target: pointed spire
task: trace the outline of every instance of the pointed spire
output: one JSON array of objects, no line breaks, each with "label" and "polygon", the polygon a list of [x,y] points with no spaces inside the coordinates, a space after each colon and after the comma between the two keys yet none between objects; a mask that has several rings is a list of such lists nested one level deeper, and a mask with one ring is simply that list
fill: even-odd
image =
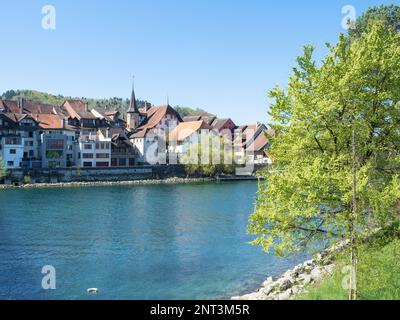
[{"label": "pointed spire", "polygon": [[132,90],[130,103],[129,108],[127,112],[130,113],[139,113],[139,112],[136,101],[134,89],[134,77],[133,75],[132,86]]}]

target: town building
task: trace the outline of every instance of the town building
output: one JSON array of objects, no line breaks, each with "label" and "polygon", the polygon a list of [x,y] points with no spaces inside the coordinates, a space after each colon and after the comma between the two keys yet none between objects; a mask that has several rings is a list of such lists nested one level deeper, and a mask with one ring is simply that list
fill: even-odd
[{"label": "town building", "polygon": [[109,128],[101,130],[103,135],[111,137],[111,167],[131,167],[137,165],[137,157],[138,153],[136,148],[129,139],[126,134],[124,128]]},{"label": "town building", "polygon": [[79,149],[80,151],[78,155],[78,166],[86,168],[104,168],[111,167],[111,139],[106,133],[105,137],[100,130],[95,134],[90,133],[87,135],[81,135],[79,139]]},{"label": "town building", "polygon": [[77,165],[79,148],[78,139],[79,136],[77,132],[67,126],[67,120],[62,116],[54,114],[37,114],[36,116],[39,123],[40,147],[41,151],[42,167],[45,168],[60,168],[73,167]]},{"label": "town building", "polygon": [[267,135],[273,135],[273,131],[269,130],[265,124],[259,123],[254,124],[256,125],[246,125],[240,126],[235,130],[234,139],[234,146],[235,158],[237,159],[237,163],[243,163],[247,162],[254,163],[263,163],[267,164],[272,162],[269,158],[267,150],[269,149],[270,145]]},{"label": "town building", "polygon": [[200,121],[182,122],[171,131],[168,136],[168,152],[172,158],[172,154],[176,154],[178,158],[183,154],[187,153],[189,149],[192,144],[197,144],[201,143],[201,138],[206,139],[210,142],[210,138],[218,135],[218,133],[213,130],[212,126],[209,125],[202,120],[198,120]]},{"label": "town building", "polygon": [[[0,112],[1,124],[0,136],[4,138],[1,147],[3,149],[2,156],[4,164],[8,167],[17,168],[22,168],[20,167],[29,168],[34,166],[35,161],[39,159],[38,148],[38,138],[37,134],[38,122],[31,116],[27,114],[18,114],[9,112],[8,108]],[[9,149],[9,153],[3,150],[8,149]],[[22,151],[22,157],[20,157],[21,149]],[[7,102],[8,105],[11,105]]]}]

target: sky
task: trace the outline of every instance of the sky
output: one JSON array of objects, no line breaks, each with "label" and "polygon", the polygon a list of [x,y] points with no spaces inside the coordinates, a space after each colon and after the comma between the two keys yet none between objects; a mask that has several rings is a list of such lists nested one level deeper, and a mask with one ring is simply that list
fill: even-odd
[{"label": "sky", "polygon": [[[342,13],[342,8],[347,5],[354,6],[357,17],[371,5],[389,4],[393,1],[353,0],[342,1],[336,0],[275,1],[267,0],[103,0],[99,1],[57,0],[0,0],[1,15],[0,24],[1,47],[0,60],[0,93],[13,89],[29,89],[77,97],[103,98],[116,97],[129,98],[134,74],[136,97],[157,105],[166,103],[169,96],[169,104],[202,108],[222,118],[230,117],[237,125],[269,121],[267,92],[278,84],[284,88],[297,58],[306,43],[316,46],[316,60],[321,59],[326,53],[325,42],[335,43],[343,30],[342,21],[348,13]],[[42,20],[48,16],[41,9],[49,4],[55,8],[55,29],[43,29]]]}]

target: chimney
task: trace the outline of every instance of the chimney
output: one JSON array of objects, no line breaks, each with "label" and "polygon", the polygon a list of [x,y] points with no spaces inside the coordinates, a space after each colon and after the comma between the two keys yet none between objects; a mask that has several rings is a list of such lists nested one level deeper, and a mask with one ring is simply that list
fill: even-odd
[{"label": "chimney", "polygon": [[64,118],[62,118],[62,128],[65,129],[66,123],[66,119]]},{"label": "chimney", "polygon": [[110,127],[108,127],[106,131],[106,137],[108,140],[109,137]]},{"label": "chimney", "polygon": [[86,101],[85,106],[86,112],[89,112],[89,103],[87,102]]},{"label": "chimney", "polygon": [[18,106],[20,114],[21,114],[23,113],[24,99],[22,98],[21,97],[18,101]]},{"label": "chimney", "polygon": [[148,107],[148,103],[146,100],[144,103],[144,112],[147,113],[149,108],[148,109],[149,105]]}]

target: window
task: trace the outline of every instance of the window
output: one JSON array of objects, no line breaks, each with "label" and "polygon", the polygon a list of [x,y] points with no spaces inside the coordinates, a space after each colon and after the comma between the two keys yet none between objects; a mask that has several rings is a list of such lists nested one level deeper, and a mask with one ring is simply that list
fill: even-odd
[{"label": "window", "polygon": [[111,161],[111,166],[116,167],[117,165],[117,159],[116,158],[112,158]]},{"label": "window", "polygon": [[119,161],[119,166],[126,166],[126,159],[124,158],[120,158]]},{"label": "window", "polygon": [[109,167],[109,163],[107,162],[97,162],[96,165],[96,167]]},{"label": "window", "polygon": [[106,159],[110,157],[110,154],[106,153],[98,153],[97,155],[96,153],[96,158],[101,159]]},{"label": "window", "polygon": [[28,134],[29,139],[30,138],[33,138],[33,131],[30,131]]},{"label": "window", "polygon": [[92,162],[83,162],[83,167],[92,167]]},{"label": "window", "polygon": [[32,150],[29,151],[29,156],[32,157],[34,156],[34,151]]},{"label": "window", "polygon": [[85,150],[91,150],[92,149],[92,145],[90,144],[85,144],[84,147]]},{"label": "window", "polygon": [[129,161],[129,166],[135,166],[135,158],[130,158]]},{"label": "window", "polygon": [[10,149],[9,152],[11,154],[16,154],[16,149]]},{"label": "window", "polygon": [[33,141],[25,141],[25,146],[28,147],[32,147],[33,145]]},{"label": "window", "polygon": [[62,139],[48,139],[46,142],[46,149],[64,150],[64,140]]},{"label": "window", "polygon": [[7,161],[7,166],[12,167],[14,166],[14,162],[12,161]]},{"label": "window", "polygon": [[94,158],[94,155],[91,153],[83,153],[82,156],[84,159],[90,159]]},{"label": "window", "polygon": [[5,144],[10,145],[20,145],[21,143],[21,138],[19,137],[6,137],[5,140]]}]

